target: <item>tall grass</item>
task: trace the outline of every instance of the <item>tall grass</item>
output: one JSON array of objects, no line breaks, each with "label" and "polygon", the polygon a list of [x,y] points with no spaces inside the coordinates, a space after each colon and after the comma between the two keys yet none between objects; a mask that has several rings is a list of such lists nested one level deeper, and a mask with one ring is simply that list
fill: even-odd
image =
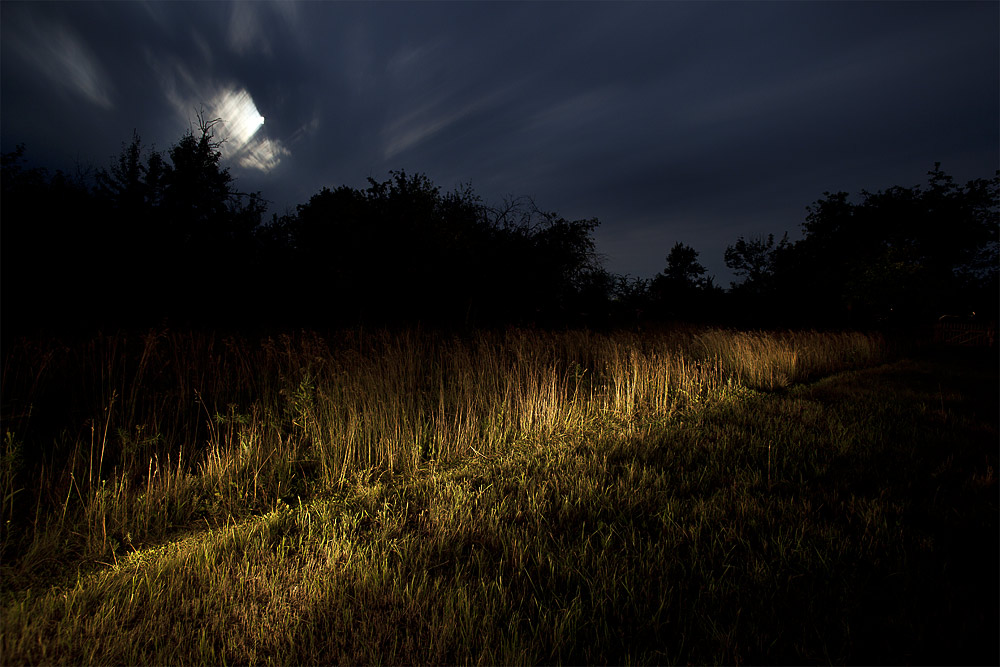
[{"label": "tall grass", "polygon": [[656,334],[512,331],[459,336],[416,331],[394,332],[343,331],[325,339],[311,332],[256,340],[160,330],[143,335],[106,335],[82,343],[18,340],[5,349],[2,384],[3,450],[0,464],[0,555],[4,572],[25,575],[34,567],[70,552],[86,558],[117,559],[123,552],[195,523],[275,510],[302,497],[338,488],[345,480],[369,470],[408,473],[420,467],[506,451],[519,440],[605,427],[631,432],[698,405],[721,401],[748,390],[773,390],[826,373],[879,362],[885,351],[880,339],[860,334],[748,333],[713,330]]},{"label": "tall grass", "polygon": [[70,577],[4,597],[0,610],[0,652],[6,664],[793,664],[881,664],[914,663],[997,664],[997,365],[942,356],[899,361],[778,392],[757,392],[687,411],[660,425],[636,415],[636,433],[623,434],[614,422],[594,421],[582,430],[536,439],[485,457],[420,470],[403,478],[361,473],[341,490],[256,516],[200,528],[158,546],[118,555],[117,565],[80,571],[70,562]]}]

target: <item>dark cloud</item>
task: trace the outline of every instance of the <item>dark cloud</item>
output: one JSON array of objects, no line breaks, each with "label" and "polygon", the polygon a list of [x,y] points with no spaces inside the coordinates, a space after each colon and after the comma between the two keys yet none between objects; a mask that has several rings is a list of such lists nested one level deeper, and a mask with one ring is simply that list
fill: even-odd
[{"label": "dark cloud", "polygon": [[523,193],[568,217],[600,217],[598,238],[610,269],[647,277],[662,269],[669,246],[679,239],[701,250],[703,263],[727,283],[721,252],[740,235],[797,232],[805,207],[827,190],[856,191],[920,183],[936,159],[959,180],[988,176],[998,167],[1000,76],[1000,6],[994,3],[250,3],[5,3],[2,11],[2,150],[24,141],[34,161],[63,169],[78,161],[103,165],[136,128],[148,142],[165,149],[190,127],[197,108],[230,113],[227,158],[243,189],[261,189],[279,213],[328,185],[360,185],[395,168],[424,172],[446,189],[468,181],[489,201]]}]

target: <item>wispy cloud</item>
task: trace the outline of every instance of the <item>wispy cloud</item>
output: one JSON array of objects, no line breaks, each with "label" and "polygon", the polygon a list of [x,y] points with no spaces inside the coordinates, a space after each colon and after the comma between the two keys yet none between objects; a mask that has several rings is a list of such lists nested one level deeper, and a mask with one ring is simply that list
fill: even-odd
[{"label": "wispy cloud", "polygon": [[258,14],[258,7],[257,3],[241,2],[236,2],[231,5],[230,17],[227,37],[230,48],[238,54],[243,55],[255,51],[271,54],[270,44],[261,26],[261,22]]},{"label": "wispy cloud", "polygon": [[15,50],[54,86],[77,95],[98,107],[109,110],[113,108],[113,86],[107,74],[94,54],[74,31],[64,25],[28,18],[20,30],[11,32]]},{"label": "wispy cloud", "polygon": [[266,55],[273,55],[271,39],[274,35],[273,25],[276,21],[282,23],[293,32],[299,27],[298,9],[296,4],[287,0],[280,0],[270,3],[241,1],[231,3],[226,39],[231,50],[238,55],[246,55],[252,53],[262,53]]},{"label": "wispy cloud", "polygon": [[299,126],[291,135],[288,143],[297,143],[303,139],[314,136],[321,124],[321,119],[318,109],[313,114],[312,118],[307,122]]},{"label": "wispy cloud", "polygon": [[407,150],[412,149],[459,122],[471,116],[495,109],[514,96],[521,83],[516,81],[481,94],[468,102],[462,103],[460,94],[454,92],[434,98],[399,116],[392,120],[382,128],[381,133],[383,140],[383,158],[389,159]]},{"label": "wispy cloud", "polygon": [[269,172],[278,166],[284,157],[290,156],[291,152],[279,141],[266,138],[254,140],[245,145],[237,156],[237,163],[242,167],[263,172]]},{"label": "wispy cloud", "polygon": [[397,118],[383,129],[384,146],[383,151],[384,158],[389,159],[427,140],[447,127],[458,121],[476,109],[479,105],[475,103],[465,105],[461,108],[448,110],[444,103],[430,103],[421,108]]}]

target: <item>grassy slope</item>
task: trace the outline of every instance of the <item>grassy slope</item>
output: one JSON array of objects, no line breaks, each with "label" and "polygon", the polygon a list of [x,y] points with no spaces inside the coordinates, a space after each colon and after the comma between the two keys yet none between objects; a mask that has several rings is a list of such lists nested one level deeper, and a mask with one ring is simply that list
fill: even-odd
[{"label": "grassy slope", "polygon": [[922,359],[839,375],[782,393],[758,394],[688,415],[684,423],[650,424],[627,435],[596,424],[587,436],[556,436],[444,470],[425,470],[410,479],[359,480],[347,493],[179,540],[82,579],[75,587],[21,593],[2,609],[2,662],[141,663],[236,662],[533,663],[712,662],[996,663],[998,618],[997,381],[995,361]]}]

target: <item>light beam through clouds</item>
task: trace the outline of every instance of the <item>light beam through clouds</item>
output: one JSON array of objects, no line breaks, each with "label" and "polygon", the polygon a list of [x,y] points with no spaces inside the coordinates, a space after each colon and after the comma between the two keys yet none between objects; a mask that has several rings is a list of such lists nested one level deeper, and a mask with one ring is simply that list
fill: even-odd
[{"label": "light beam through clouds", "polygon": [[274,169],[291,153],[280,140],[264,136],[261,129],[265,123],[248,89],[231,84],[220,86],[210,82],[199,81],[179,62],[164,62],[151,53],[147,52],[147,59],[159,76],[161,88],[165,96],[177,113],[190,124],[194,113],[203,106],[208,119],[221,119],[219,137],[223,142],[220,149],[224,157],[242,167],[266,173]]},{"label": "light beam through clouds", "polygon": [[220,118],[228,133],[226,139],[228,143],[235,144],[235,150],[240,151],[248,143],[265,121],[264,117],[260,115],[249,93],[244,89],[237,90],[230,88],[225,88],[209,104],[213,116]]},{"label": "light beam through clouds", "polygon": [[244,89],[225,87],[208,104],[212,118],[221,118],[224,131],[224,142],[221,147],[224,157],[233,160],[242,167],[267,172],[277,167],[283,157],[290,155],[290,151],[283,146],[281,142],[270,138],[257,136],[265,121],[264,117],[260,114],[249,92]]}]

